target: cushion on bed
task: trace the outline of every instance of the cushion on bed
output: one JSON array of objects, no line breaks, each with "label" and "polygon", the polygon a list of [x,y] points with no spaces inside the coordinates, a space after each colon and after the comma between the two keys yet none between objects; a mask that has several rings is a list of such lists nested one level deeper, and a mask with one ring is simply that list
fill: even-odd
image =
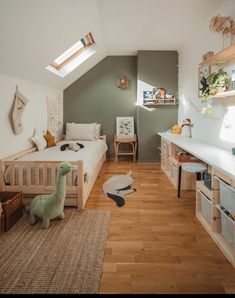
[{"label": "cushion on bed", "polygon": [[95,138],[98,139],[100,138],[101,132],[101,124],[96,124],[95,133]]},{"label": "cushion on bed", "polygon": [[43,150],[47,147],[47,142],[42,133],[40,134],[38,129],[36,127],[35,129],[34,136],[32,138],[33,143],[36,145],[38,151],[42,151]]},{"label": "cushion on bed", "polygon": [[83,124],[81,123],[66,123],[66,135],[65,139],[68,140],[76,140],[91,141],[96,139],[96,123]]},{"label": "cushion on bed", "polygon": [[51,147],[56,146],[55,139],[55,138],[48,130],[45,136],[44,134],[44,138],[45,138],[47,143],[47,147]]}]

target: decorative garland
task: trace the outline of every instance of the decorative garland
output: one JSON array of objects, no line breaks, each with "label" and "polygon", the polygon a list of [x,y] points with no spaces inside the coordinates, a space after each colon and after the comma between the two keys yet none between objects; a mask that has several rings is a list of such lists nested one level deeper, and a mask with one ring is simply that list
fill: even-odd
[{"label": "decorative garland", "polygon": [[188,98],[188,103],[189,103],[191,107],[193,107],[195,111],[202,115],[205,118],[209,118],[213,120],[218,121],[222,119],[222,117],[218,117],[213,115],[212,106],[209,102],[206,102],[204,106],[204,103],[199,106],[195,104],[191,98],[189,96]]}]

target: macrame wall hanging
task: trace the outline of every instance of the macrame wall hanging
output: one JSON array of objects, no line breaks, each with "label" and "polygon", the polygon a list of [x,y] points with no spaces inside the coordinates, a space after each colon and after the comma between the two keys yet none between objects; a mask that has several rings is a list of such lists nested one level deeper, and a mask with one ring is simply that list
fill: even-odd
[{"label": "macrame wall hanging", "polygon": [[14,98],[13,108],[11,116],[12,123],[12,127],[15,134],[18,135],[22,133],[23,131],[22,115],[25,107],[28,102],[28,98],[27,100],[26,97],[19,92],[18,87],[19,86],[16,86],[16,90]]},{"label": "macrame wall hanging", "polygon": [[47,106],[48,124],[48,131],[55,135],[62,126],[61,115],[61,103],[60,99],[53,99],[48,97],[46,98],[47,102]]}]

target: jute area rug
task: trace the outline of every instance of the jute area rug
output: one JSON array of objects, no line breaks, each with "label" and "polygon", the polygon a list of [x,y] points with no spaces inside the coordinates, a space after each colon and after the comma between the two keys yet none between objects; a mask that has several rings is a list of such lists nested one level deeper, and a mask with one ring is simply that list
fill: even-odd
[{"label": "jute area rug", "polygon": [[110,213],[105,211],[91,211],[89,210],[81,211],[71,208],[65,208],[65,220],[54,220],[50,222],[50,227],[45,230],[40,227],[40,222],[34,225],[30,225],[27,214],[22,218],[7,232],[0,237],[0,293],[23,293],[27,294],[36,293],[56,293],[89,294],[98,292],[105,248],[110,218]]}]

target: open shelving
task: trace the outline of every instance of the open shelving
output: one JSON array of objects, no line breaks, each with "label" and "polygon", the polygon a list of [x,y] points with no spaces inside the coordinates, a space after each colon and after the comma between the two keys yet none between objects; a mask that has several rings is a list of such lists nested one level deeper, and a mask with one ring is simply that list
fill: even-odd
[{"label": "open shelving", "polygon": [[162,106],[175,106],[178,104],[176,103],[160,103],[158,104],[155,103],[151,104],[143,104],[143,106],[151,107]]},{"label": "open shelving", "polygon": [[[235,60],[235,44],[232,45],[217,53],[212,56],[208,57],[206,60],[201,62],[199,66],[199,67],[206,66],[220,66],[224,64],[230,63],[231,61]],[[221,92],[220,92],[209,98],[222,98],[231,97],[235,96],[235,90],[227,90],[229,91]]]},{"label": "open shelving", "polygon": [[163,106],[176,106],[178,104],[178,100],[174,98],[175,99],[162,99],[166,102],[153,102],[155,101],[151,102],[152,101],[148,102],[144,102],[143,105],[144,106],[150,107]]},{"label": "open shelving", "polygon": [[218,93],[215,95],[210,98],[222,98],[235,96],[235,90],[231,90],[227,91]]},{"label": "open shelving", "polygon": [[233,60],[235,60],[235,44],[227,48],[226,48],[223,50],[205,60],[206,61],[201,62],[200,66],[204,66],[207,65],[212,66],[216,66],[228,63]]}]

